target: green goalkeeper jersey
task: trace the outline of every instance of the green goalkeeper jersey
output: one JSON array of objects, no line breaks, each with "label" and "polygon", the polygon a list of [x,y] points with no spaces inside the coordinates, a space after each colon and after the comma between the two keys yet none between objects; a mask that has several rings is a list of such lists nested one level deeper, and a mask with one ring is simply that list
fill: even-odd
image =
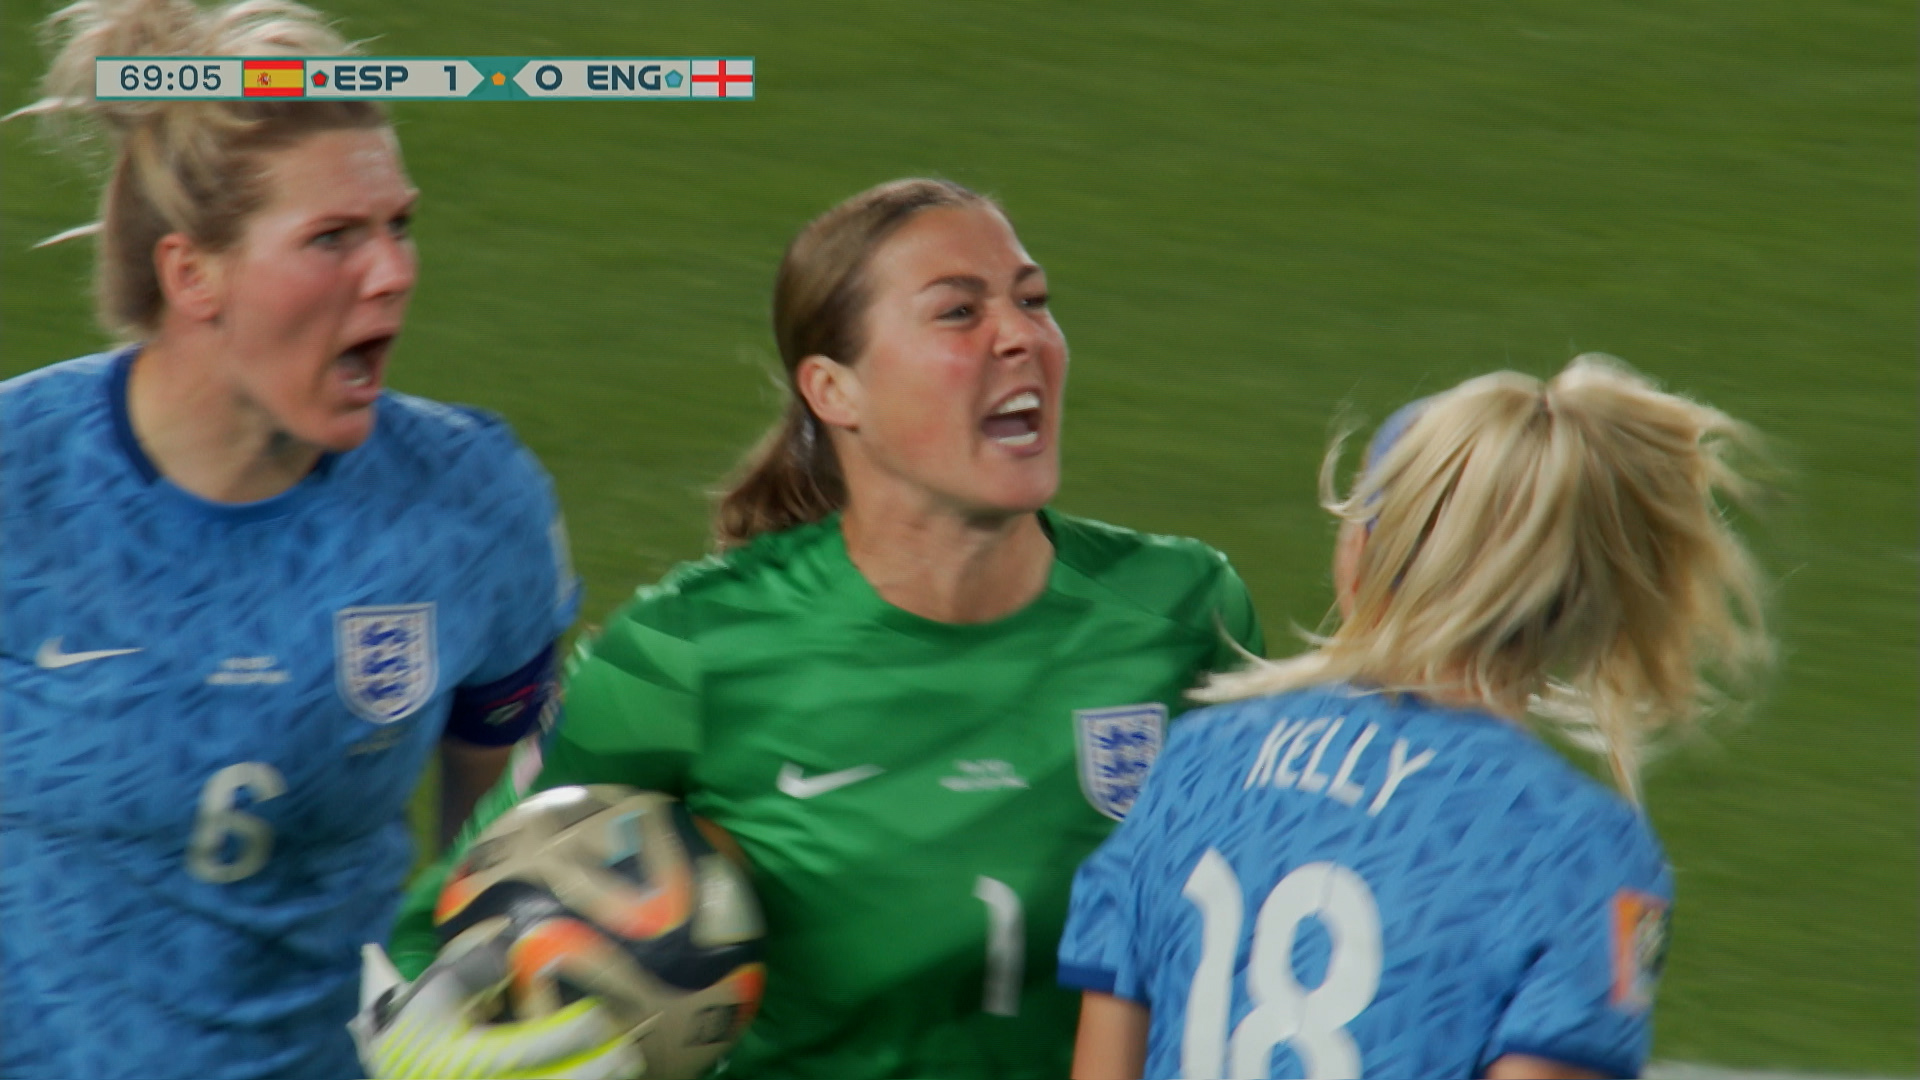
[{"label": "green goalkeeper jersey", "polygon": [[[1125,813],[1184,695],[1203,675],[1238,663],[1230,639],[1258,655],[1262,635],[1244,586],[1222,554],[1194,540],[1152,536],[1043,511],[1056,556],[1045,593],[1019,612],[985,625],[931,622],[887,604],[849,561],[837,517],[767,536],[723,556],[682,566],[636,596],[578,656],[567,681],[564,721],[549,735],[533,790],[568,784],[615,783],[670,792],[733,834],[748,856],[767,921],[767,993],[757,1018],[720,1072],[725,1077],[1061,1078],[1068,1073],[1079,995],[1055,985],[1056,956],[1074,870]],[[432,902],[461,846],[519,796],[511,774],[482,803],[456,850],[413,887],[396,932],[393,954],[410,978],[433,957]]]}]

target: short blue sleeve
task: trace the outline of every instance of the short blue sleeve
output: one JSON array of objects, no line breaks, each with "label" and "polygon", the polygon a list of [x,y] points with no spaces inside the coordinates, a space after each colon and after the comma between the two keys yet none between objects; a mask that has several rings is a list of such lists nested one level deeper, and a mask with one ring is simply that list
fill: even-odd
[{"label": "short blue sleeve", "polygon": [[1130,959],[1136,936],[1134,870],[1131,839],[1138,829],[1129,830],[1124,822],[1078,867],[1073,880],[1069,911],[1058,954],[1058,980],[1061,985],[1077,989],[1112,994],[1136,1001],[1140,992]]},{"label": "short blue sleeve", "polygon": [[1528,951],[1520,983],[1496,1027],[1481,1067],[1506,1054],[1524,1054],[1588,1068],[1613,1076],[1638,1076],[1650,1051],[1653,996],[1664,959],[1673,895],[1672,874],[1645,818],[1621,802],[1611,801],[1573,823],[1539,864],[1512,920],[1510,940]]},{"label": "short blue sleeve", "polygon": [[502,426],[495,431],[506,444],[504,453],[486,455],[495,459],[488,482],[495,486],[497,498],[487,501],[496,516],[497,540],[486,557],[481,587],[487,594],[492,628],[483,660],[460,681],[463,688],[495,684],[545,655],[574,621],[579,602],[579,587],[571,567],[565,530],[550,479],[530,452],[513,441]]}]

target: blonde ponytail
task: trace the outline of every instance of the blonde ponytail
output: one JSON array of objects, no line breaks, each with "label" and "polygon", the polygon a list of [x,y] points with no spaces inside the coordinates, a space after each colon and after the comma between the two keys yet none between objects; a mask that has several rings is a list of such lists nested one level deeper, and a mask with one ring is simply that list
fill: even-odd
[{"label": "blonde ponytail", "polygon": [[1352,616],[1307,654],[1215,678],[1195,696],[1214,702],[1334,681],[1483,702],[1511,714],[1529,711],[1606,754],[1619,788],[1636,800],[1645,750],[1663,735],[1684,729],[1751,681],[1771,660],[1757,567],[1724,514],[1721,498],[1742,498],[1749,486],[1728,460],[1731,448],[1756,441],[1749,430],[1716,409],[1662,391],[1609,356],[1587,353],[1547,384],[1509,371],[1477,378],[1425,402],[1412,422],[1341,498],[1332,489],[1338,442],[1329,452],[1322,478],[1322,505],[1353,528],[1367,530]]}]

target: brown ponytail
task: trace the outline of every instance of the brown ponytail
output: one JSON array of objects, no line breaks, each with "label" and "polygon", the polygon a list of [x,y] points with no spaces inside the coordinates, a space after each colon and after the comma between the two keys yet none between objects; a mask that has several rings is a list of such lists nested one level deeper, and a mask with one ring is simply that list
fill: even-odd
[{"label": "brown ponytail", "polygon": [[845,506],[844,484],[835,455],[804,401],[791,389],[780,421],[767,431],[745,456],[732,484],[721,494],[715,516],[715,545],[723,550],[746,543],[762,533],[774,532],[819,520]]},{"label": "brown ponytail", "polygon": [[991,200],[949,180],[901,179],[856,194],[810,222],[788,246],[776,277],[772,313],[773,329],[786,377],[787,402],[780,421],[747,453],[717,500],[714,524],[715,545],[722,550],[744,544],[759,535],[817,521],[844,507],[847,495],[843,476],[826,432],[795,387],[794,377],[801,360],[819,354],[851,365],[864,350],[860,324],[871,297],[864,272],[873,255],[890,236],[921,211],[941,207],[998,206]]}]

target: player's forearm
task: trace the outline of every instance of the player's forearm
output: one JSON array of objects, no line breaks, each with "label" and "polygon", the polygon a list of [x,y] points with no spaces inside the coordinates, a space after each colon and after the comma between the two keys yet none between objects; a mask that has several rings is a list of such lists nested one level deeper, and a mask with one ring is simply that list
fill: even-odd
[{"label": "player's forearm", "polygon": [[1146,1007],[1108,994],[1089,991],[1084,993],[1071,1073],[1072,1080],[1139,1080],[1143,1074],[1150,1014]]},{"label": "player's forearm", "polygon": [[513,746],[481,746],[449,738],[440,743],[440,816],[438,837],[441,850],[452,844],[483,794],[498,781],[513,751]]},{"label": "player's forearm", "polygon": [[[433,914],[441,891],[452,869],[481,830],[518,802],[520,795],[509,772],[502,775],[474,804],[463,825],[436,861],[427,867],[412,881],[405,895],[390,938],[388,951],[397,969],[409,980],[416,978],[430,965],[440,947],[433,920]],[[532,743],[520,744],[530,748]]]}]

